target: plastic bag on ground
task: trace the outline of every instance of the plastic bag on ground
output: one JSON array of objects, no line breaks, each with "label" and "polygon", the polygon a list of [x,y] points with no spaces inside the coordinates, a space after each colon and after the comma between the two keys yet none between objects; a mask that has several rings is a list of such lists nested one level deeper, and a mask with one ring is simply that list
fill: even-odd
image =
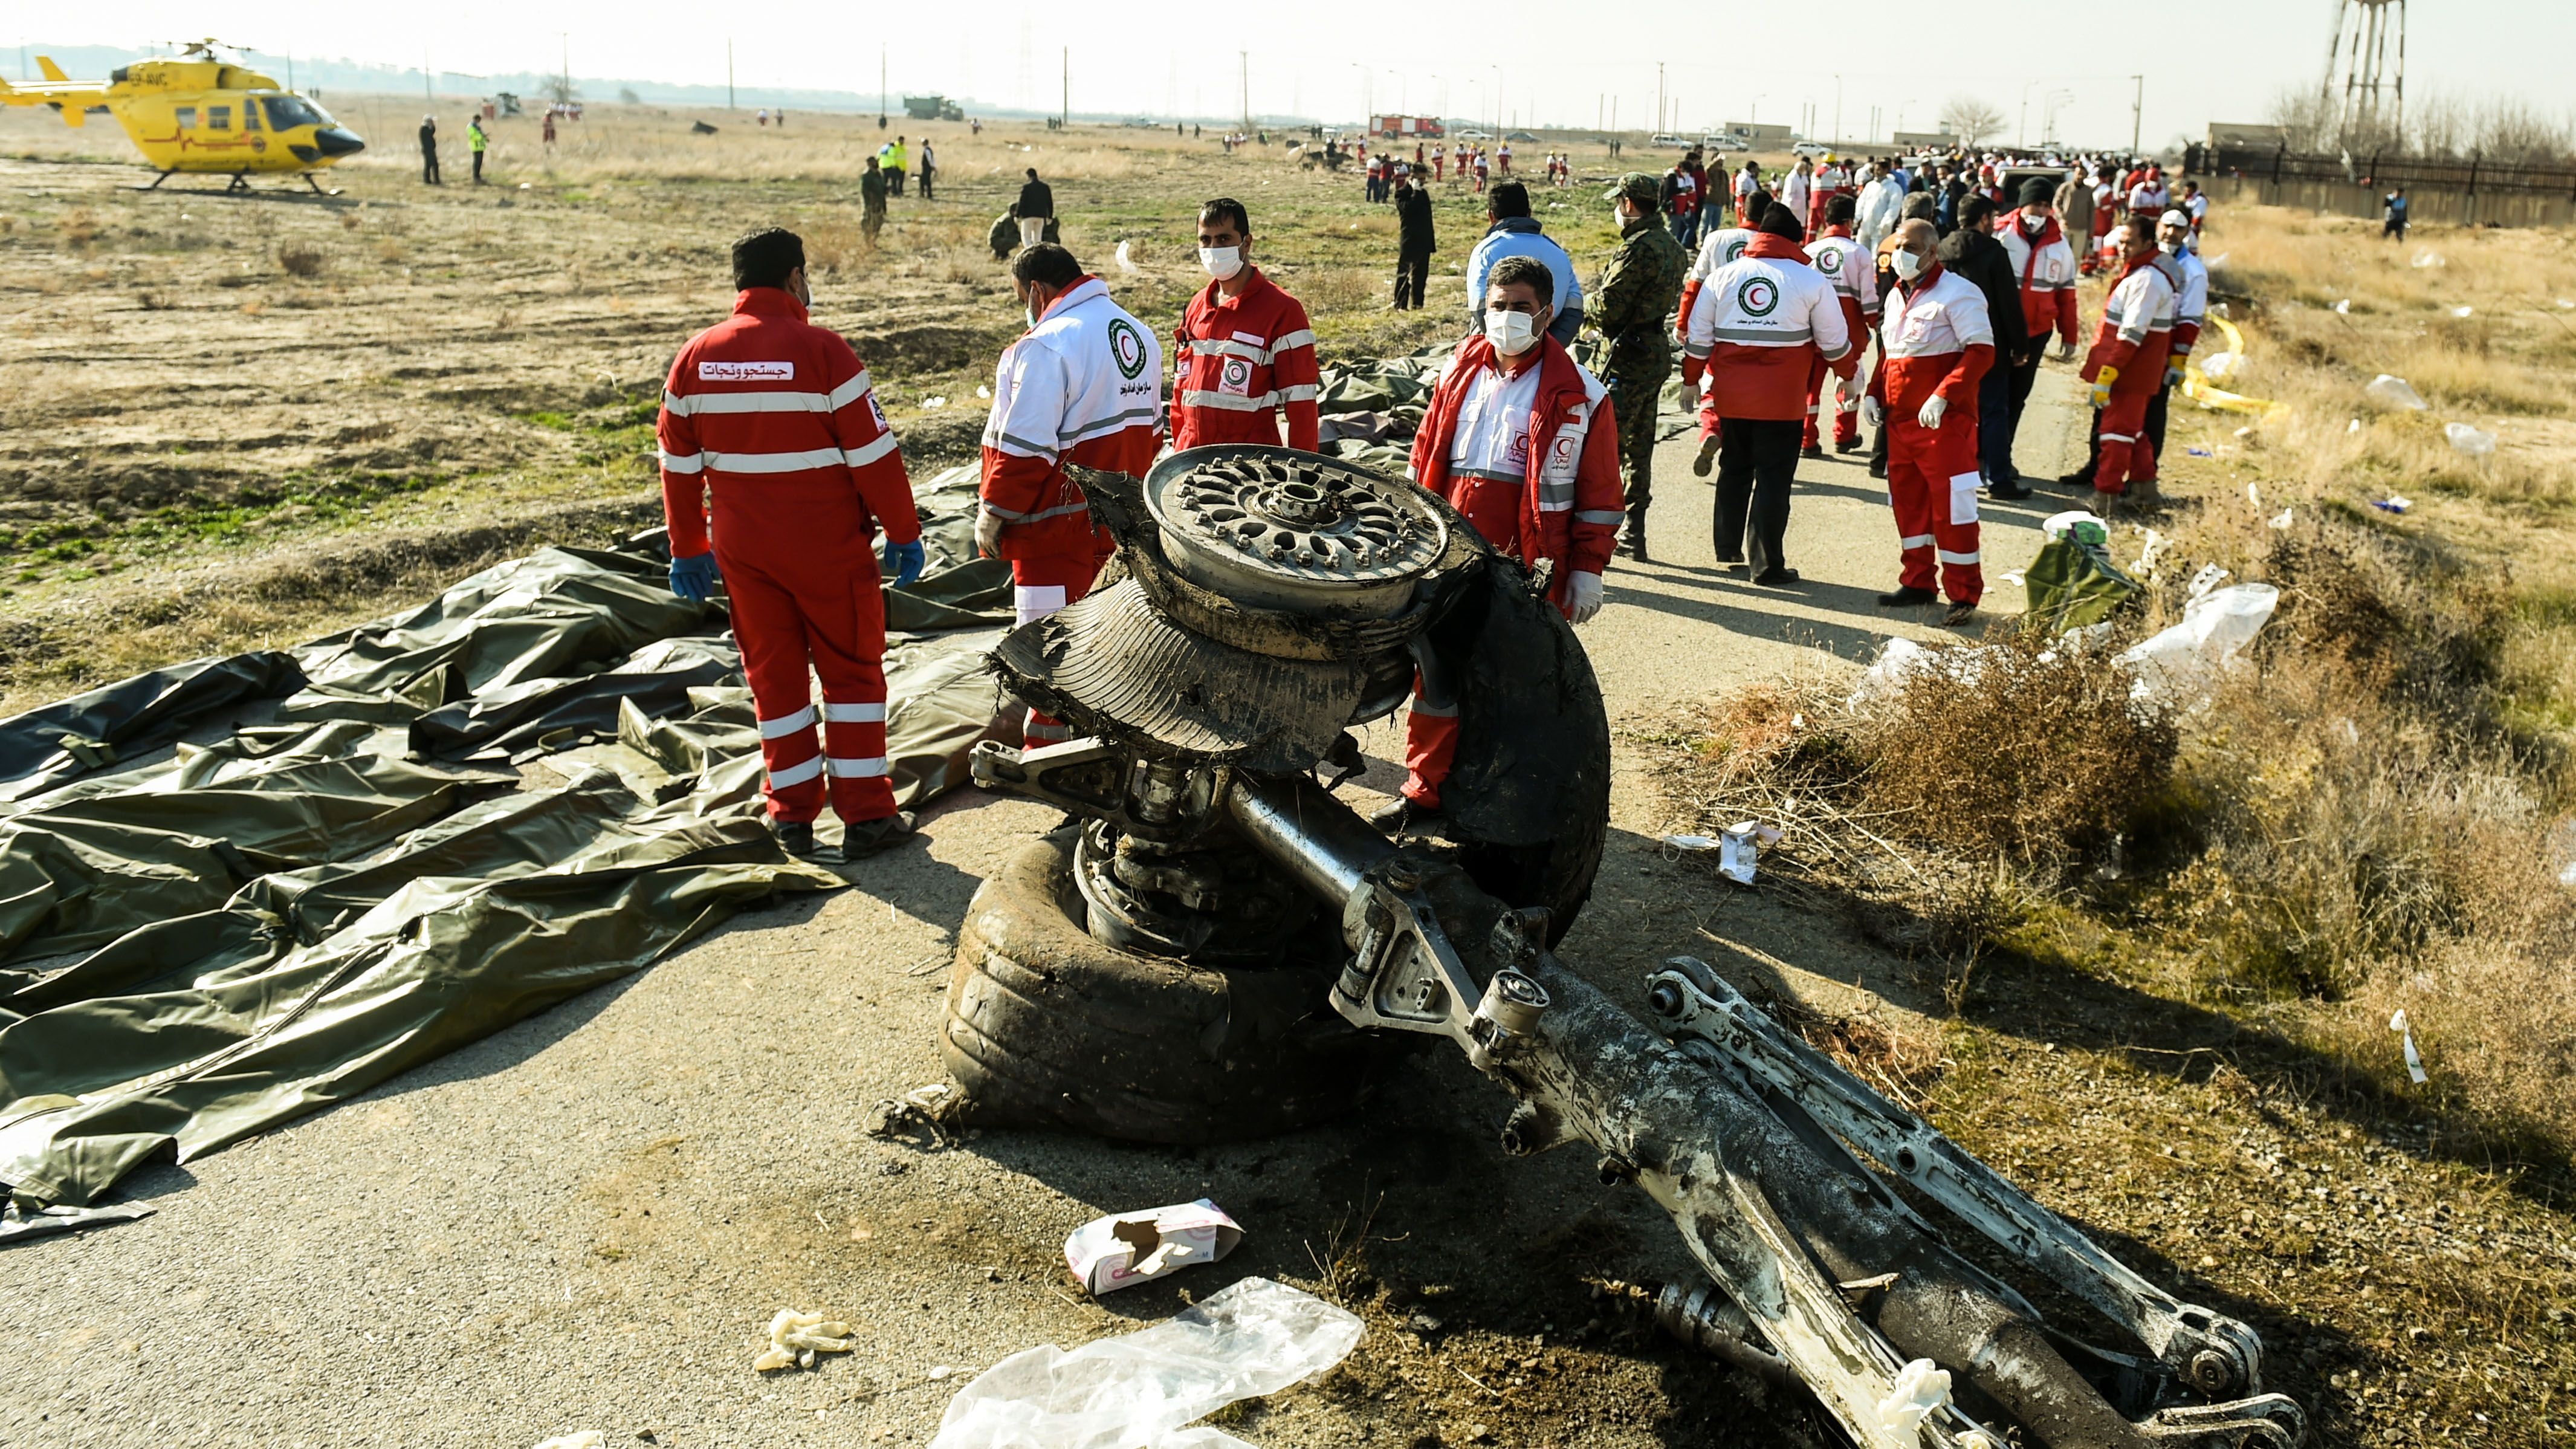
[{"label": "plastic bag on ground", "polygon": [[2429,411],[2429,404],[2404,379],[2388,374],[2379,374],[2364,389],[2365,396],[2385,406],[2415,411]]},{"label": "plastic bag on ground", "polygon": [[2472,426],[2456,422],[2445,425],[2445,436],[2454,449],[2468,457],[2481,458],[2493,455],[2499,441],[2496,434],[2479,430]]},{"label": "plastic bag on ground", "polygon": [[2069,535],[2042,545],[2025,572],[2024,583],[2028,598],[2027,618],[2053,634],[2101,622],[2138,592],[2136,583],[2114,564],[2104,546]]},{"label": "plastic bag on ground", "polygon": [[1215,1429],[1184,1427],[1237,1400],[1276,1392],[1341,1363],[1363,1332],[1360,1318],[1286,1285],[1256,1277],[1242,1280],[1173,1318],[1138,1332],[1095,1341],[1068,1352],[1047,1344],[1012,1355],[974,1379],[950,1402],[930,1449],[1250,1449],[1242,1441]]},{"label": "plastic bag on ground", "polygon": [[2277,607],[2278,590],[2270,584],[2248,583],[2213,589],[2186,604],[2182,621],[2115,657],[2136,675],[2133,697],[2194,705],[2205,702],[2213,675],[2232,664],[2236,655],[2262,628]]}]

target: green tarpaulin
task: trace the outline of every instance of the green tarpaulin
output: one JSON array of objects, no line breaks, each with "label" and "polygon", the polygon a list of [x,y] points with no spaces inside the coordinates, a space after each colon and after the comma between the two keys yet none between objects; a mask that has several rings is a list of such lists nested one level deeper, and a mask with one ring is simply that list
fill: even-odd
[{"label": "green tarpaulin", "polygon": [[[551,548],[467,578],[430,603],[291,652],[181,665],[0,724],[0,1107],[0,1181],[29,1203],[88,1205],[155,1153],[187,1160],[348,1096],[675,950],[751,899],[841,885],[838,874],[781,853],[761,812],[759,733],[721,608],[674,599],[652,540],[622,549]],[[994,728],[1006,700],[981,658],[1011,618],[1007,566],[971,556],[971,469],[925,486],[932,568],[916,588],[889,593],[889,752],[899,796],[910,806],[963,782],[966,751]]]}]

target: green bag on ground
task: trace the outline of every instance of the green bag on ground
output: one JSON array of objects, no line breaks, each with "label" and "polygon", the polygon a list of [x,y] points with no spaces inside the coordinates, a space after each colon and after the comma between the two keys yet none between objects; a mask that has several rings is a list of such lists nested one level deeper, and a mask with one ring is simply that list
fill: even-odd
[{"label": "green bag on ground", "polygon": [[2102,544],[2080,541],[2071,535],[2044,543],[2025,572],[2025,587],[2028,599],[2027,620],[2053,634],[2097,624],[2138,593],[2138,585],[2115,566]]}]

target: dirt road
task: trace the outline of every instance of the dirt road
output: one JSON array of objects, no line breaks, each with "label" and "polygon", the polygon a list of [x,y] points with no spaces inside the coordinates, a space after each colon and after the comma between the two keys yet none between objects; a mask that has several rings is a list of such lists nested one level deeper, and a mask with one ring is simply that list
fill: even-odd
[{"label": "dirt road", "polygon": [[[1055,1135],[991,1132],[953,1152],[925,1153],[863,1135],[869,1104],[938,1077],[934,1030],[952,932],[980,876],[1053,816],[1036,806],[967,795],[932,816],[924,844],[869,863],[855,890],[747,917],[654,970],[522,1024],[354,1103],[192,1165],[135,1178],[156,1218],[0,1256],[21,1349],[0,1373],[0,1444],[526,1446],[550,1434],[599,1427],[613,1444],[786,1446],[925,1442],[962,1377],[1022,1347],[1120,1332],[1249,1272],[1317,1283],[1326,1264],[1358,1276],[1372,1334],[1345,1370],[1256,1408],[1237,1428],[1265,1445],[1762,1443],[1803,1438],[1803,1418],[1644,1332],[1644,1316],[1602,1281],[1654,1283],[1688,1270],[1669,1227],[1638,1192],[1602,1188],[1577,1153],[1511,1162],[1492,1143],[1504,1100],[1446,1054],[1417,1056],[1362,1121],[1204,1153],[1129,1148]],[[1734,679],[1863,652],[1891,623],[1867,598],[1893,581],[1895,530],[1858,461],[1807,462],[1789,542],[1804,585],[1757,591],[1709,566],[1708,500],[1679,440],[1664,445],[1653,564],[1613,571],[1609,606],[1585,634],[1618,722],[1641,725]],[[1850,981],[1905,990],[1903,972],[1828,923],[1713,891],[1704,870],[1660,858],[1654,793],[1623,746],[1610,859],[1564,955],[1624,996],[1663,955],[1694,951],[1842,1013],[1871,1005]],[[1091,1215],[1210,1195],[1250,1229],[1243,1247],[1220,1267],[1089,1303],[1067,1290],[1058,1245]],[[781,1306],[828,1311],[861,1325],[863,1349],[811,1372],[762,1377],[749,1369],[767,1318]],[[1993,508],[1984,551],[1998,579],[2035,547],[2036,507]],[[2033,437],[2066,431],[2070,385],[2052,369]],[[1368,743],[1381,763],[1396,741],[1383,725]]]}]

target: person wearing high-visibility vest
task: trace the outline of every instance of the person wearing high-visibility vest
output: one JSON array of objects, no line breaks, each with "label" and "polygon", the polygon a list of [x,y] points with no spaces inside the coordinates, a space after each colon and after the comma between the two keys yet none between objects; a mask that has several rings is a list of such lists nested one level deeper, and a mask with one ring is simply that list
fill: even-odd
[{"label": "person wearing high-visibility vest", "polygon": [[479,116],[468,119],[467,138],[471,158],[472,182],[477,185],[484,184],[483,168],[489,137],[483,128]]}]

